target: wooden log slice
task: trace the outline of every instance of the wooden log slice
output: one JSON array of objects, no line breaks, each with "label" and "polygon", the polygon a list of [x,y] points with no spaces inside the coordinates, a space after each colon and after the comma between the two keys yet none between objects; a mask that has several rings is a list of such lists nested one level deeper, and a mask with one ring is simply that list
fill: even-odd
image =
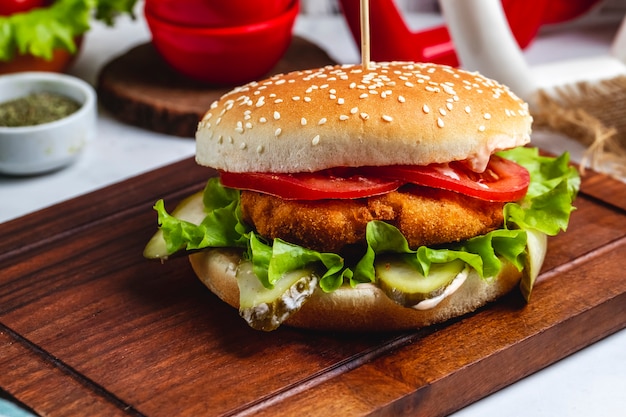
[{"label": "wooden log slice", "polygon": [[[184,137],[194,137],[198,122],[212,102],[231,89],[232,86],[211,85],[190,79],[171,68],[161,57],[150,42],[135,47],[106,64],[99,74],[97,84],[98,97],[102,106],[118,119],[126,123],[157,132]],[[302,38],[295,36],[285,55],[267,75],[302,69],[314,68],[335,63],[328,54],[316,45]]]}]

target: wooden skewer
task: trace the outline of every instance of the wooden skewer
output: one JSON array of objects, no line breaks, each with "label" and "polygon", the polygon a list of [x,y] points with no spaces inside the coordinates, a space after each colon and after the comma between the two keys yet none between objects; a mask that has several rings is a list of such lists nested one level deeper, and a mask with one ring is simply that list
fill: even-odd
[{"label": "wooden skewer", "polygon": [[369,0],[360,0],[360,9],[361,43],[361,50],[362,66],[366,69],[370,69],[370,35],[369,31],[370,27],[369,22]]}]

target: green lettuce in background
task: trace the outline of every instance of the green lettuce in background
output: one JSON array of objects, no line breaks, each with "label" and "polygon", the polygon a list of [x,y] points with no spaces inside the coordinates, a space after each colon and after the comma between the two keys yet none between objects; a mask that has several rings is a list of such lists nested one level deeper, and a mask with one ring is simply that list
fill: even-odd
[{"label": "green lettuce in background", "polygon": [[76,38],[89,30],[92,18],[103,21],[106,25],[113,25],[115,18],[121,14],[127,14],[134,17],[133,10],[136,0],[57,0],[48,7],[37,8],[7,16],[0,16],[0,61],[11,61],[16,54],[33,56],[50,60],[55,49],[62,49],[74,54],[77,49]]},{"label": "green lettuce in background", "polygon": [[321,266],[322,273],[319,286],[325,291],[330,292],[347,283],[353,286],[365,282],[375,282],[374,261],[378,254],[395,253],[400,255],[426,277],[432,264],[449,262],[459,259],[472,267],[484,280],[496,276],[502,268],[502,260],[508,261],[520,270],[525,266],[527,230],[553,235],[566,230],[573,207],[572,203],[579,189],[580,178],[575,168],[569,165],[569,156],[566,152],[558,158],[541,156],[537,148],[517,148],[498,154],[527,168],[530,174],[530,183],[527,195],[520,201],[506,204],[504,210],[505,227],[486,234],[442,248],[419,247],[415,251],[410,248],[405,238],[395,226],[379,221],[371,221],[366,228],[367,249],[355,265],[346,265],[344,259],[338,254],[317,252],[277,239],[270,243],[257,235],[242,221],[239,200],[239,191],[223,187],[216,177],[209,180],[204,191],[204,202],[207,215],[201,224],[197,225],[173,217],[166,211],[162,199],[155,204],[159,223],[170,254],[180,251],[216,247],[238,247],[244,249],[246,258],[252,261],[255,273],[266,288],[270,288],[287,272],[305,267],[314,263]]}]

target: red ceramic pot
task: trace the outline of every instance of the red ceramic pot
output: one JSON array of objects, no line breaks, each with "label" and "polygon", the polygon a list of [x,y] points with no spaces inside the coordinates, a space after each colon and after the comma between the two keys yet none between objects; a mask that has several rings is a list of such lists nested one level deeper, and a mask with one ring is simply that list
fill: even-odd
[{"label": "red ceramic pot", "polygon": [[193,79],[213,84],[241,84],[258,78],[268,73],[285,53],[291,41],[293,25],[299,10],[298,0],[293,0],[288,10],[274,18],[248,25],[216,28],[206,27],[193,27],[177,25],[161,19],[151,13],[148,9],[143,10],[152,35],[152,43],[167,63],[179,72]]},{"label": "red ceramic pot", "polygon": [[283,14],[291,6],[292,0],[146,0],[144,6],[146,11],[156,18],[179,25],[205,27],[219,27],[240,26],[265,21]]}]

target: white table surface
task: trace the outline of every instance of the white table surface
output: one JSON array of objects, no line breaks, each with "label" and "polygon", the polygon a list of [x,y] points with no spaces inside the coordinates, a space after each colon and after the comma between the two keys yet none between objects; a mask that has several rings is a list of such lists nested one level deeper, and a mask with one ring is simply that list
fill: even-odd
[{"label": "white table surface", "polygon": [[[43,208],[194,155],[195,147],[192,139],[163,135],[121,123],[100,108],[97,138],[74,165],[47,175],[31,177],[16,177],[0,176],[0,223],[11,220]],[[459,417],[518,416],[522,417],[539,416],[626,416],[626,330],[623,330],[453,414]],[[137,21],[122,17],[112,29],[96,23],[85,38],[82,50],[70,73],[94,84],[100,67],[114,57],[123,53],[131,47],[149,40],[150,34],[139,11]],[[559,60],[608,54],[609,46],[617,26],[589,27],[545,32],[524,52],[530,64],[544,64]],[[345,23],[341,17],[299,17],[294,32],[313,41],[326,50],[338,63],[359,62],[360,55]],[[555,151],[570,150],[575,160],[580,158],[582,147],[567,139],[537,132],[532,139],[540,146]],[[412,16],[412,26],[429,25],[439,21],[436,16]]]}]

